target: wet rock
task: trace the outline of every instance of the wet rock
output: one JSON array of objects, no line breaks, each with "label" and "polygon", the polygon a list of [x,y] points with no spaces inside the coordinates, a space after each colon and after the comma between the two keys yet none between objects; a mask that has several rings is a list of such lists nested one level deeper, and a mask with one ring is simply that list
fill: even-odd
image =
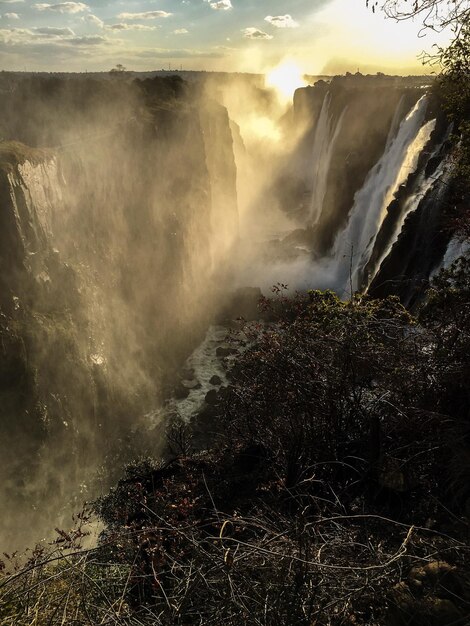
[{"label": "wet rock", "polygon": [[192,444],[196,450],[202,450],[210,448],[214,445],[214,438],[220,434],[220,425],[217,407],[208,405],[206,404],[202,410],[194,417],[190,425],[192,436]]},{"label": "wet rock", "polygon": [[174,397],[178,400],[182,400],[187,398],[188,397],[190,393],[190,389],[184,386],[182,382],[179,382],[174,388],[173,393]]},{"label": "wet rock", "polygon": [[205,397],[205,401],[208,405],[213,406],[217,404],[219,400],[218,394],[216,390],[213,389],[209,391],[208,392]]},{"label": "wet rock", "polygon": [[238,350],[235,348],[226,344],[219,346],[216,350],[216,355],[219,357],[226,357],[238,354]]},{"label": "wet rock", "polygon": [[182,379],[187,380],[189,381],[194,379],[195,375],[195,370],[192,368],[183,368],[185,369],[181,370],[181,375]]},{"label": "wet rock", "polygon": [[211,377],[210,381],[209,381],[211,385],[218,386],[219,386],[222,384],[222,380],[219,376],[215,375]]}]

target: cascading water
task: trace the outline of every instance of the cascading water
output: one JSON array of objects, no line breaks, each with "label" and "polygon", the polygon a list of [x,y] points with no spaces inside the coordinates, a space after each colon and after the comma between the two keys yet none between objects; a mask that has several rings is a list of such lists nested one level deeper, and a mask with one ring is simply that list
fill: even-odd
[{"label": "cascading water", "polygon": [[433,271],[432,276],[438,273],[439,269],[446,269],[450,267],[456,260],[463,256],[467,255],[470,251],[470,243],[467,241],[463,241],[458,237],[453,237],[449,243],[446,252],[442,261],[440,265]]},{"label": "cascading water", "polygon": [[[360,288],[360,274],[370,257],[376,237],[385,216],[387,207],[400,186],[416,168],[419,156],[430,137],[435,125],[435,121],[426,122],[423,127],[428,101],[427,96],[423,96],[402,122],[394,138],[387,143],[387,147],[380,159],[370,172],[363,187],[356,195],[347,226],[338,236],[335,242],[333,257],[337,266],[336,284],[339,291],[346,290],[350,275],[353,290]],[[351,263],[344,263],[349,258]]]},{"label": "cascading water", "polygon": [[313,166],[312,187],[312,194],[310,206],[310,221],[311,225],[315,225],[319,221],[323,208],[323,204],[327,189],[327,183],[328,175],[336,141],[340,133],[346,109],[343,110],[336,124],[333,124],[333,117],[330,113],[330,107],[331,97],[328,91],[324,98],[320,114],[315,131],[313,144],[312,159]]},{"label": "cascading water", "polygon": [[[450,168],[450,158],[444,158],[435,171],[428,175],[423,170],[420,174],[416,186],[416,191],[412,195],[408,197],[397,216],[393,230],[389,236],[387,245],[378,257],[374,262],[372,267],[368,266],[367,279],[363,287],[368,287],[376,275],[383,261],[387,258],[391,251],[401,232],[407,216],[413,213],[434,186],[442,182]],[[436,155],[442,147],[441,143],[432,156]]]}]

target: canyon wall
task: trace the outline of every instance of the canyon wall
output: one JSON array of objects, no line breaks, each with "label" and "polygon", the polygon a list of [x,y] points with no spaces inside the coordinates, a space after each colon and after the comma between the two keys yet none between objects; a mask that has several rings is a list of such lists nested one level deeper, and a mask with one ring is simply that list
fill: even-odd
[{"label": "canyon wall", "polygon": [[[88,482],[99,464],[116,455],[125,460],[125,440],[138,430],[144,443],[155,451],[163,440],[159,424],[144,417],[162,403],[177,369],[201,339],[218,305],[216,274],[221,272],[225,253],[237,235],[236,172],[229,119],[225,108],[186,92],[182,86],[144,80],[144,84],[104,87],[112,92],[96,102],[95,84],[88,85],[89,99],[74,106],[67,85],[57,85],[58,95],[45,105],[39,97],[29,103],[37,118],[30,134],[19,124],[10,124],[10,139],[0,144],[0,292],[2,351],[0,358],[0,444],[2,497],[11,502],[12,521],[19,505],[31,511],[52,494],[64,502],[68,494],[82,495],[76,485]],[[131,455],[139,454],[138,443],[133,442]],[[12,105],[2,104],[12,118]]]}]

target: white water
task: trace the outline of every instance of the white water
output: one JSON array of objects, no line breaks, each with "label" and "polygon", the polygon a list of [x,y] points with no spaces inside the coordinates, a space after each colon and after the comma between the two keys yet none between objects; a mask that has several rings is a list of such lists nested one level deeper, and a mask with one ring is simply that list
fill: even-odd
[{"label": "white water", "polygon": [[313,169],[312,178],[312,195],[310,209],[310,221],[311,225],[315,225],[319,220],[321,216],[323,208],[323,204],[327,189],[327,183],[331,160],[333,155],[334,147],[341,130],[346,109],[344,109],[336,124],[333,127],[333,117],[329,112],[331,98],[329,92],[324,97],[321,111],[317,123],[314,136],[312,156]]},{"label": "white water", "polygon": [[[291,260],[271,258],[269,262],[260,258],[260,265],[251,263],[239,275],[240,285],[250,284],[261,287],[265,294],[269,295],[271,286],[278,282],[287,283],[291,289],[334,288],[341,297],[349,293],[349,273],[351,260],[352,289],[357,290],[363,269],[370,259],[376,239],[387,213],[387,209],[399,188],[417,168],[419,158],[429,141],[436,124],[435,119],[424,123],[428,98],[424,95],[404,118],[404,98],[398,104],[390,128],[383,155],[369,173],[362,188],[356,193],[347,224],[343,231],[339,233],[335,242],[333,255],[314,260],[307,249],[303,255]],[[204,341],[188,360],[186,366],[194,372],[194,378],[201,386],[191,389],[188,399],[172,400],[170,409],[177,412],[186,422],[203,409],[207,392],[215,387],[209,381],[214,374],[219,376],[223,385],[227,384],[224,362],[216,354],[217,347],[227,340],[227,330],[222,327],[211,327]],[[328,175],[336,141],[342,129],[345,110],[334,125],[330,111],[330,95],[326,93],[315,131],[312,154],[313,170],[313,184],[309,218],[310,224],[316,224],[321,217],[328,181]],[[414,186],[416,192],[403,204],[386,249],[379,258],[372,274],[371,279],[398,239],[407,215],[416,210],[420,202],[431,189],[436,180],[446,175],[447,163],[444,159],[432,176],[425,176],[424,168]],[[269,233],[281,239],[286,233]],[[442,143],[427,159],[437,155]],[[351,249],[354,253],[351,259]]]},{"label": "white water", "polygon": [[430,278],[432,278],[442,269],[448,269],[458,258],[468,256],[470,252],[470,243],[467,241],[463,241],[457,237],[453,237],[449,243],[446,252],[442,261],[432,272]]},{"label": "white water", "polygon": [[227,328],[220,326],[210,326],[204,340],[192,354],[189,358],[186,363],[187,368],[194,371],[194,380],[201,385],[199,388],[192,389],[188,397],[182,400],[173,400],[173,407],[178,413],[183,420],[188,421],[192,416],[197,414],[203,407],[205,397],[209,390],[216,388],[209,382],[213,375],[218,375],[224,385],[227,382],[226,373],[221,360],[216,354],[217,348],[227,340],[228,332]]},{"label": "white water", "polygon": [[334,249],[334,260],[337,265],[337,280],[339,291],[347,289],[348,274],[351,273],[352,290],[357,290],[359,286],[359,270],[364,267],[371,255],[376,238],[386,214],[386,210],[399,186],[405,182],[409,174],[415,171],[420,153],[428,141],[436,122],[429,122],[423,126],[427,105],[427,97],[424,95],[401,123],[394,138],[390,140],[381,158],[369,173],[363,187],[356,195],[347,226],[336,239]]},{"label": "white water", "polygon": [[436,171],[427,178],[423,172],[420,176],[416,192],[408,198],[404,205],[401,213],[396,223],[394,231],[391,235],[387,246],[378,259],[374,270],[368,278],[368,286],[379,270],[382,263],[388,256],[393,246],[398,239],[402,231],[406,218],[417,209],[421,201],[435,184],[446,176],[450,163],[450,159],[444,159],[439,165]]}]

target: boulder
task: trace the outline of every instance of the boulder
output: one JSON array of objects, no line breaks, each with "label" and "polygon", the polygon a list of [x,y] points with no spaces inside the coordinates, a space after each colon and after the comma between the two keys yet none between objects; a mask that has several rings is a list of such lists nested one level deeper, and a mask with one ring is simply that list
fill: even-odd
[{"label": "boulder", "polygon": [[190,389],[189,389],[182,384],[182,382],[179,382],[174,388],[173,393],[174,397],[178,400],[182,400],[187,398],[188,397],[190,393]]},{"label": "boulder", "polygon": [[216,390],[213,389],[209,391],[208,392],[205,397],[205,401],[208,405],[213,406],[217,404],[219,400],[218,394]]},{"label": "boulder", "polygon": [[222,384],[222,380],[219,376],[215,375],[211,377],[210,381],[209,381],[211,385],[218,386],[219,386]]},{"label": "boulder", "polygon": [[411,569],[406,581],[402,581],[393,587],[390,593],[391,606],[385,626],[449,626],[462,623],[463,615],[462,608],[457,606],[457,600],[466,599],[467,591],[464,581],[458,573],[457,568],[443,561],[435,561]]},{"label": "boulder", "polygon": [[193,368],[187,367],[185,367],[185,368],[181,370],[181,378],[185,380],[193,380],[195,376],[195,372]]}]

